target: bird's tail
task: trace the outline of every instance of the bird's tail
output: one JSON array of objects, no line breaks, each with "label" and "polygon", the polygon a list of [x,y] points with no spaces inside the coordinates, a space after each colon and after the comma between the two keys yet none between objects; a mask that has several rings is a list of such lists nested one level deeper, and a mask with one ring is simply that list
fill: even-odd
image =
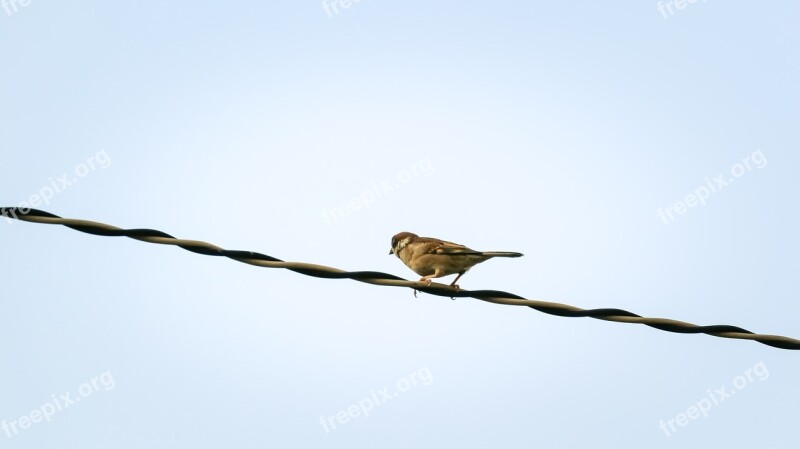
[{"label": "bird's tail", "polygon": [[485,256],[490,257],[512,257],[512,258],[524,256],[523,255],[522,253],[514,252],[501,252],[497,251],[499,252],[485,252],[481,253]]}]

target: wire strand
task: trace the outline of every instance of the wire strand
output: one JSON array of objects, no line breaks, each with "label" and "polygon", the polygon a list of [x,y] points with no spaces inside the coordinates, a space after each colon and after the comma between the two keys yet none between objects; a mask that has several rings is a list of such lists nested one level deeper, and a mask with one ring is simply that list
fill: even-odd
[{"label": "wire strand", "polygon": [[63,218],[42,210],[13,207],[0,208],[2,216],[29,222],[60,225],[85,233],[102,236],[117,237],[122,236],[150,243],[173,245],[198,254],[225,257],[244,263],[261,267],[286,269],[308,276],[330,279],[349,279],[375,285],[412,288],[432,295],[454,298],[468,297],[492,303],[528,307],[544,313],[562,317],[586,317],[615,322],[643,324],[663,331],[686,334],[704,334],[725,338],[751,340],[780,349],[800,350],[800,340],[784,336],[757,334],[737,326],[727,325],[716,325],[702,326],[672,319],[643,317],[628,311],[616,308],[586,309],[559,303],[527,299],[508,292],[493,290],[460,290],[441,283],[428,284],[418,281],[411,281],[390,274],[374,271],[348,271],[321,265],[298,262],[287,262],[268,255],[249,251],[227,250],[203,241],[179,239],[160,231],[151,229],[125,229],[98,222]]}]

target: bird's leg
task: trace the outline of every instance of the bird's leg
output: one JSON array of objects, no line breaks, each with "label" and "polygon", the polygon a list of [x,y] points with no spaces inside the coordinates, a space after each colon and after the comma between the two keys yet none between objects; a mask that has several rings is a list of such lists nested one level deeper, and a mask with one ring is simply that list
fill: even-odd
[{"label": "bird's leg", "polygon": [[444,276],[445,274],[444,270],[441,268],[435,268],[435,270],[433,274],[424,276],[420,279],[420,282],[426,282],[426,286],[430,286],[432,282],[432,278],[438,278]]},{"label": "bird's leg", "polygon": [[458,275],[450,285],[450,286],[456,288],[458,291],[460,288],[456,283],[460,278],[460,277],[466,273],[466,271],[463,271],[458,274]]},{"label": "bird's leg", "polygon": [[[461,276],[467,272],[465,271],[461,271],[454,280],[450,285],[450,286],[455,288],[458,292],[460,289],[460,285],[459,287],[456,283]],[[451,300],[455,300],[455,297],[451,297]]]},{"label": "bird's leg", "polygon": [[[420,282],[427,282],[427,286],[430,286],[432,282],[431,278],[423,277],[420,280]],[[414,297],[417,298],[417,294],[418,290],[416,289],[414,289]]]},{"label": "bird's leg", "polygon": [[[418,281],[422,282],[426,282],[426,286],[430,286],[432,282],[432,280],[426,277],[423,277]],[[417,295],[418,290],[416,289],[414,289],[414,295],[416,299]]]},{"label": "bird's leg", "polygon": [[[427,287],[428,286],[429,286],[433,283],[432,278],[436,278],[444,276],[444,270],[440,268],[436,268],[433,274],[425,276],[422,276],[419,281],[421,282],[425,282]],[[415,288],[414,293],[415,291],[415,296],[416,298],[416,293],[417,291]]]}]

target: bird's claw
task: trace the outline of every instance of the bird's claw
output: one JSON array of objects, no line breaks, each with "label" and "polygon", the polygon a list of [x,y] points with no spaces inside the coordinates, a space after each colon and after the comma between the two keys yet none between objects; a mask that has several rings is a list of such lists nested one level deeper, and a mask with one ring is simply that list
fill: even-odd
[{"label": "bird's claw", "polygon": [[[456,291],[460,291],[461,290],[460,286],[455,284],[451,284],[450,286],[454,288],[455,288]],[[451,300],[455,300],[456,299],[455,297],[451,297]]]},{"label": "bird's claw", "polygon": [[[432,283],[433,282],[432,279],[428,278],[423,276],[419,281],[420,282],[425,282],[426,284],[426,286],[430,286]],[[417,292],[420,290],[414,289],[414,297],[417,298]]]},{"label": "bird's claw", "polygon": [[[422,277],[419,281],[420,282],[425,282],[426,286],[430,286],[433,282],[432,279],[426,277]],[[454,284],[450,284],[450,288],[451,287],[455,288],[456,291],[460,291],[461,289],[459,285]],[[417,294],[419,290],[415,289],[413,290],[414,294],[414,297],[417,298]],[[456,298],[451,296],[451,300],[455,300]]]}]

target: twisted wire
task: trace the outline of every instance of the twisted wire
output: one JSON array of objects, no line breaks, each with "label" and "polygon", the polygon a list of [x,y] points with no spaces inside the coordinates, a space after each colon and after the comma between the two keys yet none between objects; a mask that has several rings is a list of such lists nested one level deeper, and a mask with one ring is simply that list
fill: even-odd
[{"label": "twisted wire", "polygon": [[460,290],[445,284],[435,283],[428,285],[424,282],[407,280],[390,274],[374,271],[348,271],[321,265],[298,262],[287,262],[271,256],[251,251],[227,250],[203,241],[179,239],[160,231],[151,229],[124,229],[98,222],[63,218],[42,210],[10,207],[0,208],[0,214],[8,218],[37,223],[62,225],[81,232],[102,236],[122,236],[150,243],[174,245],[197,254],[226,257],[240,262],[262,267],[287,269],[308,276],[330,279],[349,279],[370,284],[384,286],[406,287],[433,295],[454,298],[468,297],[497,304],[524,306],[549,314],[564,317],[589,317],[607,321],[642,324],[664,331],[686,334],[704,334],[725,338],[751,340],[780,349],[800,350],[800,340],[784,336],[760,334],[732,325],[716,325],[702,326],[672,319],[643,317],[625,310],[616,308],[584,309],[566,304],[528,299],[508,292],[493,290]]}]

